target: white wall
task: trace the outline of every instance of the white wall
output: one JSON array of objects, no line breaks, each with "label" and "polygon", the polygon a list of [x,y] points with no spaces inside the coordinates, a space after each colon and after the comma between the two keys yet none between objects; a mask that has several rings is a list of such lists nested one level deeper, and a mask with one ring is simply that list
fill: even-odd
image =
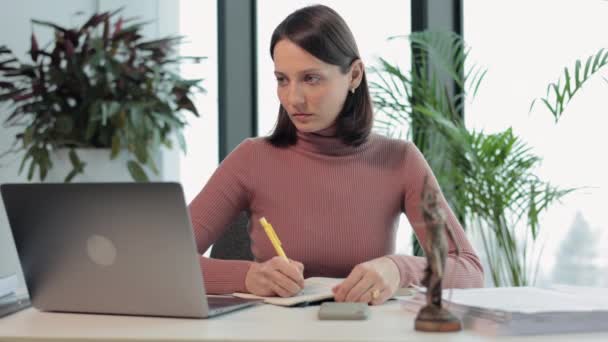
[{"label": "white wall", "polygon": [[[0,45],[5,45],[14,51],[23,61],[27,61],[26,52],[29,48],[31,29],[30,18],[52,21],[63,26],[69,26],[81,24],[87,17],[97,10],[111,10],[126,5],[124,12],[125,16],[137,16],[144,20],[155,20],[146,29],[145,35],[151,38],[175,34],[179,31],[179,23],[178,19],[179,9],[177,1],[159,0],[62,0],[49,1],[28,0],[3,2],[4,7],[0,13]],[[20,275],[20,285],[24,286],[16,252],[3,205],[0,200],[0,276],[16,272]],[[18,169],[21,155],[14,155],[0,159],[0,183],[25,182],[27,177],[18,175]],[[161,164],[162,180],[179,180],[179,155],[177,151],[163,151]],[[16,131],[0,126],[0,153],[4,152],[11,146]],[[35,31],[39,43],[42,47],[50,40],[52,31],[36,26]],[[0,121],[4,121],[7,116],[7,111],[0,108]],[[77,12],[85,12],[80,16],[73,16]]]}]

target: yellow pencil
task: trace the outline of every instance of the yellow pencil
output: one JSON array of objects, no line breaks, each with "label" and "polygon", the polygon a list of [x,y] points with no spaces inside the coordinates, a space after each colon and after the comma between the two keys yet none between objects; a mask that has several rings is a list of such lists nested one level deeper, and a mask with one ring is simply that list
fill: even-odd
[{"label": "yellow pencil", "polygon": [[278,255],[282,257],[287,261],[289,261],[285,253],[282,248],[281,243],[272,226],[265,218],[266,217],[262,217],[259,221],[264,229],[268,237],[276,251]]}]

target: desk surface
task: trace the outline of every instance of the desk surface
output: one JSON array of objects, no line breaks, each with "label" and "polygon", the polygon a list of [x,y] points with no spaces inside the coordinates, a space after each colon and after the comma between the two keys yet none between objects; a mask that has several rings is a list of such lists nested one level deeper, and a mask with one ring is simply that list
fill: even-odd
[{"label": "desk surface", "polygon": [[[286,308],[268,305],[260,305],[208,319],[181,319],[101,315],[56,313],[47,313],[31,308],[0,319],[0,341],[7,341],[101,341],[271,341],[467,341],[479,341],[494,340],[498,338],[466,331],[455,333],[426,333],[416,332],[413,328],[414,315],[404,310],[396,300],[380,306],[372,307],[371,319],[364,321],[318,321],[317,316],[318,306],[299,308]],[[589,341],[608,341],[608,333],[522,337],[500,337],[500,341],[575,341],[580,338]]]}]

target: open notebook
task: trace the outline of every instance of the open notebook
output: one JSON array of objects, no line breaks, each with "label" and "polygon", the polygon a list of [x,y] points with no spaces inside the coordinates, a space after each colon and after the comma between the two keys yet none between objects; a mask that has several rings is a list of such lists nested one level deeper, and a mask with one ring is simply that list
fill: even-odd
[{"label": "open notebook", "polygon": [[342,278],[311,277],[304,280],[304,289],[298,294],[292,297],[283,298],[281,297],[263,297],[245,293],[234,293],[233,295],[240,298],[259,299],[264,299],[265,303],[282,306],[290,306],[305,305],[309,303],[316,302],[327,299],[333,298],[332,287],[345,280]]}]

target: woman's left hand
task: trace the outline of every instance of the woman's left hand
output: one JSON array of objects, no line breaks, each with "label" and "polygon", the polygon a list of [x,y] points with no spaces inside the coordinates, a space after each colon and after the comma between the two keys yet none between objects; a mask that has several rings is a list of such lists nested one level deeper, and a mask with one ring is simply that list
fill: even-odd
[{"label": "woman's left hand", "polygon": [[398,267],[392,260],[387,257],[382,257],[359,264],[353,268],[350,274],[344,281],[333,288],[335,302],[362,302],[377,305],[381,304],[390,299],[397,290],[400,283],[400,275]]}]

